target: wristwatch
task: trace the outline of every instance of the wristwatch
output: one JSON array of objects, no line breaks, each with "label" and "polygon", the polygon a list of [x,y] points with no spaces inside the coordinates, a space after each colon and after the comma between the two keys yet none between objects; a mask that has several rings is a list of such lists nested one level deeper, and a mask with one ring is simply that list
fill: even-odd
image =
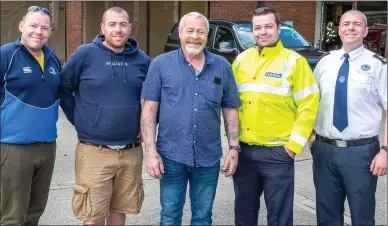
[{"label": "wristwatch", "polygon": [[380,149],[382,149],[388,152],[388,147],[383,145],[383,147],[382,145]]},{"label": "wristwatch", "polygon": [[235,150],[240,153],[241,151],[241,147],[239,146],[229,146],[229,150],[233,149],[234,150]]}]

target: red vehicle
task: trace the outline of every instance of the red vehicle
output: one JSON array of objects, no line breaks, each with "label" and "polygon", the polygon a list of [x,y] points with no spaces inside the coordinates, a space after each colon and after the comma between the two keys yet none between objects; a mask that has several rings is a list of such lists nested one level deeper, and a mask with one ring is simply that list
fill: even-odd
[{"label": "red vehicle", "polygon": [[374,27],[370,28],[367,36],[365,37],[364,42],[365,47],[369,49],[371,51],[379,54],[383,56],[384,56],[385,47],[386,43],[385,44],[386,38],[386,28],[372,28]]}]

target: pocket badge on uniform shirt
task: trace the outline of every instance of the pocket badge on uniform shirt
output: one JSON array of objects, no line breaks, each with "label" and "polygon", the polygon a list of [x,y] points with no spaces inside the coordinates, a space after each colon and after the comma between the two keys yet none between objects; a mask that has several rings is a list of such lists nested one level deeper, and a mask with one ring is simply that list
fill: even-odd
[{"label": "pocket badge on uniform shirt", "polygon": [[364,65],[361,65],[360,69],[355,70],[357,71],[357,73],[361,74],[370,75],[372,74],[371,67],[371,66],[367,64],[362,64]]},{"label": "pocket badge on uniform shirt", "polygon": [[222,79],[218,77],[213,77],[213,83],[220,85],[222,85]]},{"label": "pocket badge on uniform shirt", "polygon": [[365,64],[361,66],[361,70],[366,71],[370,70],[370,65],[366,64]]}]

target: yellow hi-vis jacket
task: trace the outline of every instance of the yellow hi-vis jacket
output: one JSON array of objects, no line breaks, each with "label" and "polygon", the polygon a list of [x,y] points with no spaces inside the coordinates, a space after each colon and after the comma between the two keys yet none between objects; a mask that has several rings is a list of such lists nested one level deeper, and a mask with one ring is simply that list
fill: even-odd
[{"label": "yellow hi-vis jacket", "polygon": [[250,145],[279,146],[284,145],[289,149],[297,154],[301,152],[309,137],[314,127],[319,106],[320,93],[311,69],[306,59],[294,51],[289,49],[284,48],[280,40],[276,46],[271,48],[266,47],[259,53],[257,46],[250,48],[239,54],[233,63],[232,67],[236,81],[241,102],[241,106],[239,110],[240,126],[239,140]]}]

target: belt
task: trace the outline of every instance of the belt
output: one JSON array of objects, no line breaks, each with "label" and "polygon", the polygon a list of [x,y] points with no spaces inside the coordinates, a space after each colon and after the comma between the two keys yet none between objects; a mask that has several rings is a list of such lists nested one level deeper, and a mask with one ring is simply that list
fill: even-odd
[{"label": "belt", "polygon": [[124,147],[119,149],[113,149],[106,145],[93,144],[88,142],[82,141],[80,139],[80,143],[82,143],[88,145],[99,147],[105,148],[113,150],[120,150],[129,149],[137,147],[141,145],[141,144],[142,143],[137,141],[130,144],[128,144]]},{"label": "belt", "polygon": [[369,138],[365,138],[354,140],[340,140],[330,139],[326,137],[321,136],[317,134],[316,137],[316,139],[337,147],[344,147],[359,146],[372,143],[377,141],[379,140],[378,136],[373,137]]}]

